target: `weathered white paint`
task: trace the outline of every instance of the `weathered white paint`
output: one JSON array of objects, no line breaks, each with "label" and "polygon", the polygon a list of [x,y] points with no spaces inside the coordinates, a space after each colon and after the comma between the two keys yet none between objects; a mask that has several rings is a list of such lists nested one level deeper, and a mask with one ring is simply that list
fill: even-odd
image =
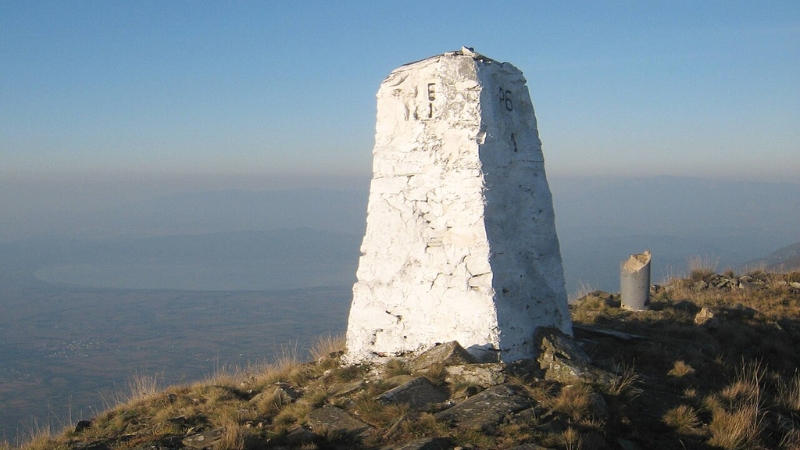
[{"label": "weathered white paint", "polygon": [[554,213],[532,104],[523,74],[510,64],[498,62],[464,49],[399,67],[383,82],[377,95],[378,108],[372,179],[369,199],[367,224],[348,323],[346,360],[354,362],[424,350],[440,342],[456,341],[481,359],[510,361],[534,355],[533,331],[539,326],[555,326],[571,334],[561,258],[554,222]]}]

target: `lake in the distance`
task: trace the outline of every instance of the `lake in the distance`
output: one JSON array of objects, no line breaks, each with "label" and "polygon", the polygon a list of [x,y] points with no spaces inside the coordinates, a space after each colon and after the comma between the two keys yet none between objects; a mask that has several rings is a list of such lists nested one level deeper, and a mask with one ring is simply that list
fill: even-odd
[{"label": "lake in the distance", "polygon": [[73,264],[45,267],[36,271],[35,276],[43,281],[80,286],[128,289],[169,289],[214,291],[219,290],[266,290],[304,288],[354,284],[356,268],[350,264],[310,261],[302,263],[302,270],[295,264],[288,264],[276,262],[225,264],[219,262],[204,264],[131,263],[125,264]]}]

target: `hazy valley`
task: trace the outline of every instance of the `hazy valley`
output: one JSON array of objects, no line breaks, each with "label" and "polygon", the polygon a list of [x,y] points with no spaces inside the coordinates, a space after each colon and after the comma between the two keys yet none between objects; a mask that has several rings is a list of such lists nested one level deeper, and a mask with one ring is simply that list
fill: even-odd
[{"label": "hazy valley", "polygon": [[[76,200],[73,207],[35,209],[35,199],[17,191],[17,203],[2,197],[0,266],[0,437],[11,439],[34,423],[59,422],[71,412],[74,420],[106,405],[132,373],[144,371],[161,374],[167,384],[199,379],[225,367],[270,358],[284,345],[303,351],[316,335],[343,332],[365,223],[367,190],[300,189],[279,191],[214,191],[165,195],[101,208]],[[620,261],[647,248],[653,252],[653,283],[686,271],[687,259],[695,256],[718,262],[719,269],[741,267],[800,240],[800,185],[784,183],[750,183],[662,177],[637,179],[551,178],[557,223],[569,294],[586,286],[617,292]]]}]

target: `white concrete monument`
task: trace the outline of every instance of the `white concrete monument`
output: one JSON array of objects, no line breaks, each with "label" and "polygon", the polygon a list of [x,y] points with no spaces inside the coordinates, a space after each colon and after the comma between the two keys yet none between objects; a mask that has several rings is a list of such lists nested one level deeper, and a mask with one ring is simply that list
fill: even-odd
[{"label": "white concrete monument", "polygon": [[533,107],[523,74],[509,63],[500,63],[465,48],[399,67],[383,82],[377,95],[378,112],[366,232],[363,242],[348,324],[345,360],[352,363],[423,351],[439,343],[455,340],[481,360],[507,362],[536,355],[534,332],[537,327],[554,326],[571,335],[562,263],[554,222],[554,214]]}]

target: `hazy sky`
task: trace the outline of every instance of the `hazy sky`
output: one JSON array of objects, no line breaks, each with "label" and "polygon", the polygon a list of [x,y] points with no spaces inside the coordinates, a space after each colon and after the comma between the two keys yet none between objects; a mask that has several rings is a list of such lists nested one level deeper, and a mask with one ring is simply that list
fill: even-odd
[{"label": "hazy sky", "polygon": [[33,180],[84,178],[107,172],[115,176],[191,176],[352,175],[369,177],[375,122],[375,93],[388,72],[403,64],[467,45],[494,59],[511,62],[525,73],[536,110],[549,174],[562,175],[681,175],[800,182],[800,1],[489,1],[473,2],[294,1],[216,2],[186,1],[5,1],[0,2],[0,177]]}]

